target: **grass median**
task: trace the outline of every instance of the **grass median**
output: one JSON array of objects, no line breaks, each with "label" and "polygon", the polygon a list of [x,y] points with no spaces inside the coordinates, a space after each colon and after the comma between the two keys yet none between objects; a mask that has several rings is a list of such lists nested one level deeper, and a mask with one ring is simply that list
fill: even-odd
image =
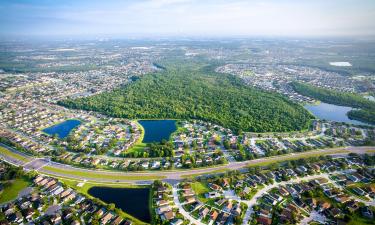
[{"label": "grass median", "polygon": [[258,160],[264,160],[258,162],[255,160],[247,164],[248,167],[265,166],[276,163],[281,162],[288,160],[296,160],[305,158],[309,158],[322,156],[335,154],[346,153],[350,153],[350,151],[341,149],[336,150],[328,151],[323,152],[315,151],[299,153],[294,153],[286,155],[281,155],[265,158],[261,158]]},{"label": "grass median", "polygon": [[194,174],[182,175],[179,177],[184,178],[193,178],[199,176],[213,174],[220,173],[224,173],[230,171],[230,169],[224,168],[223,169],[219,169],[207,172],[205,172]]},{"label": "grass median", "polygon": [[19,154],[13,152],[5,148],[0,146],[0,154],[2,154],[7,156],[18,160],[23,162],[27,162],[30,161],[30,160],[23,156]]},{"label": "grass median", "polygon": [[78,170],[70,169],[65,169],[48,166],[46,166],[39,172],[42,172],[52,176],[55,174],[63,177],[72,176],[79,178],[85,179],[96,178],[104,179],[117,180],[151,180],[162,179],[166,178],[165,176],[153,175],[142,175],[141,173],[138,175],[132,175],[120,174],[106,173],[103,171],[84,171],[77,169]]}]

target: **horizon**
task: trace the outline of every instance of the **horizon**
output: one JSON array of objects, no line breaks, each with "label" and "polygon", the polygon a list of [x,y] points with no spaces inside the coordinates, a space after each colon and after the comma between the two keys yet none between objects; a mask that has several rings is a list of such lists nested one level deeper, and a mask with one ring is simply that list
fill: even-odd
[{"label": "horizon", "polygon": [[29,0],[5,0],[0,5],[0,36],[4,38],[63,38],[92,39],[99,38],[122,39],[145,38],[149,39],[166,38],[249,38],[253,37],[280,38],[375,38],[375,32],[375,5],[375,1],[365,0],[358,1],[348,0],[341,1],[337,0],[329,1],[318,0],[313,2],[305,0],[301,1],[285,0],[281,1],[271,0],[264,0],[246,1],[242,0],[226,1],[222,0],[216,1],[211,0],[202,2],[195,0],[161,0],[121,1],[111,0],[106,2],[85,0],[76,2],[71,0],[60,2],[45,0],[41,1]]}]

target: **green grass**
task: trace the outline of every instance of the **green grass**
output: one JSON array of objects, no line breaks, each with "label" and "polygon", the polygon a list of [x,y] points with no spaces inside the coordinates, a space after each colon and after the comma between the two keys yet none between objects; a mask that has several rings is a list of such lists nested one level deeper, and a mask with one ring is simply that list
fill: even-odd
[{"label": "green grass", "polygon": [[4,183],[4,187],[5,186],[3,191],[0,195],[0,203],[4,203],[12,200],[17,198],[19,192],[30,185],[30,182],[27,180],[23,178],[17,178],[17,179],[10,181],[6,181],[6,183]]},{"label": "green grass", "polygon": [[6,155],[12,158],[19,160],[19,161],[26,162],[30,161],[30,160],[23,156],[19,154],[13,152],[5,148],[0,146],[0,154]]},{"label": "green grass", "polygon": [[130,148],[126,151],[126,153],[130,153],[134,152],[143,153],[145,151],[145,147],[147,147],[147,144],[145,143],[137,143],[135,144]]},{"label": "green grass", "polygon": [[204,194],[210,191],[210,189],[204,184],[200,182],[195,182],[191,184],[192,189],[195,193],[197,195],[198,199],[204,203],[208,201],[206,200],[210,200],[206,198],[205,198]]},{"label": "green grass", "polygon": [[362,217],[358,211],[356,214],[355,212],[355,214],[351,216],[351,219],[347,225],[366,225],[375,224],[375,221],[370,219],[364,218],[363,215]]},{"label": "green grass", "polygon": [[61,178],[57,178],[61,181],[68,186],[76,190],[81,193],[89,195],[88,192],[89,189],[96,186],[104,187],[123,188],[140,188],[145,186],[142,186],[123,183],[112,183],[96,182],[92,182],[88,181],[83,183],[85,184],[81,187],[79,187],[76,185],[84,181],[71,179]]},{"label": "green grass", "polygon": [[61,174],[61,176],[67,175],[71,175],[84,178],[100,178],[104,179],[123,180],[147,180],[164,179],[165,177],[166,176],[152,175],[142,175],[142,172],[138,175],[115,174],[111,173],[107,174],[101,173],[99,173],[95,171],[84,171],[76,170],[72,169],[72,170],[57,168],[48,166],[44,166],[41,172],[42,172],[51,176],[56,176],[52,173],[56,173]]},{"label": "green grass", "polygon": [[251,188],[251,190],[249,194],[247,194],[246,199],[250,200],[251,199],[252,199],[257,192],[265,186],[261,185],[259,187],[259,185],[255,188]]},{"label": "green grass", "polygon": [[349,153],[349,151],[341,149],[338,149],[338,150],[326,152],[312,151],[300,153],[295,153],[284,155],[274,156],[263,159],[267,159],[267,161],[261,162],[263,161],[257,162],[252,162],[248,164],[248,167],[265,166],[276,163],[285,161],[286,160],[294,160],[306,158],[317,157],[327,155],[342,153]]},{"label": "green grass", "polygon": [[[182,175],[179,177],[184,178],[193,178],[204,175],[219,173],[224,173],[230,171],[230,169],[224,168],[220,169],[219,169],[208,172],[199,173],[195,174]],[[207,168],[208,167],[204,167],[200,168],[194,168],[198,170],[201,169]]]},{"label": "green grass", "polygon": [[141,130],[140,138],[136,141],[134,145],[125,152],[130,153],[134,152],[143,153],[147,144],[143,142],[145,131],[142,125],[136,120],[132,121],[135,122],[140,130]]}]

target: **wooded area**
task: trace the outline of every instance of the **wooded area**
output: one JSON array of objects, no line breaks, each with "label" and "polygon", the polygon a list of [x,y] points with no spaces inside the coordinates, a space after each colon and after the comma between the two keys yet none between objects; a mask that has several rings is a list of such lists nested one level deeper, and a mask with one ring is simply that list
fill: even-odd
[{"label": "wooded area", "polygon": [[112,91],[85,98],[69,99],[60,102],[58,104],[71,108],[97,111],[112,116],[133,119],[162,119],[166,118],[183,119],[198,119],[211,122],[238,131],[267,132],[280,132],[300,130],[308,127],[309,120],[313,118],[303,107],[278,94],[265,92],[245,85],[240,79],[231,75],[217,73],[200,65],[188,64],[182,65],[167,66],[168,69],[158,73],[146,75],[122,88]]}]

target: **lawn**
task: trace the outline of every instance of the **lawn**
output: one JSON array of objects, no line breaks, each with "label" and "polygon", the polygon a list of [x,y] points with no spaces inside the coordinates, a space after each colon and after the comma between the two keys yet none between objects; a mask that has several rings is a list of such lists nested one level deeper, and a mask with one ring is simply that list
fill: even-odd
[{"label": "lawn", "polygon": [[106,174],[93,171],[89,171],[75,170],[57,168],[49,166],[45,166],[40,172],[42,172],[51,176],[55,176],[54,173],[60,174],[60,176],[69,175],[76,176],[83,179],[86,178],[100,178],[104,179],[123,180],[147,180],[164,179],[165,177],[166,176],[152,175],[142,175],[142,173],[139,174],[141,175],[126,175],[125,173],[121,174],[108,173]]},{"label": "lawn", "polygon": [[17,178],[17,179],[10,181],[5,181],[7,182],[3,183],[4,187],[4,190],[1,192],[0,197],[0,203],[4,203],[10,201],[18,197],[19,192],[30,185],[30,182],[23,178]]},{"label": "lawn", "polygon": [[347,225],[366,225],[375,224],[375,221],[370,219],[364,218],[363,215],[362,217],[358,211],[357,213],[355,213],[352,217],[351,215],[351,219]]},{"label": "lawn", "polygon": [[137,143],[135,144],[125,152],[128,153],[137,152],[139,153],[137,154],[142,153],[142,155],[145,150],[145,147],[147,147],[147,144],[145,143]]},{"label": "lawn", "polygon": [[132,121],[135,122],[140,130],[141,130],[141,134],[139,139],[137,140],[133,146],[126,151],[126,153],[130,153],[134,152],[143,153],[145,148],[146,146],[147,148],[147,144],[143,142],[145,131],[142,125],[136,120]]},{"label": "lawn", "polygon": [[142,186],[123,183],[112,183],[94,182],[90,182],[88,181],[83,183],[85,184],[81,187],[79,187],[76,185],[82,182],[81,180],[75,180],[63,178],[57,178],[61,181],[68,186],[76,190],[81,193],[87,194],[88,196],[88,190],[92,187],[97,186],[104,187],[123,188],[140,188],[145,186]]},{"label": "lawn", "polygon": [[0,154],[3,154],[18,160],[23,162],[27,162],[30,161],[30,160],[23,156],[19,154],[17,154],[5,148],[0,146]]},{"label": "lawn", "polygon": [[200,182],[195,182],[191,184],[192,189],[196,194],[198,197],[198,199],[204,203],[207,202],[208,199],[203,195],[211,190],[204,184]]}]

